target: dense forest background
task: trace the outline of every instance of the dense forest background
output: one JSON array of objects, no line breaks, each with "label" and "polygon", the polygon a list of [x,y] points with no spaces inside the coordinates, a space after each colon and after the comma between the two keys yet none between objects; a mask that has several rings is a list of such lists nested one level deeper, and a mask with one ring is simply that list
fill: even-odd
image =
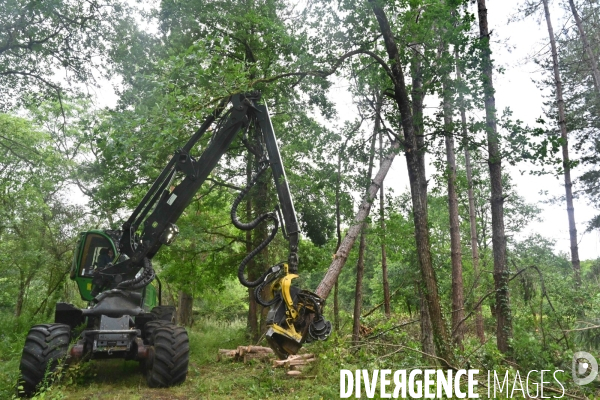
[{"label": "dense forest background", "polygon": [[[577,214],[577,201],[600,210],[600,4],[594,0],[523,0],[515,3],[512,19],[544,30],[545,39],[529,56],[538,66],[531,76],[546,101],[528,124],[512,116],[511,104],[497,104],[494,82],[503,73],[493,55],[504,45],[487,25],[495,7],[484,0],[163,0],[155,1],[53,0],[52,1],[3,0],[0,4],[0,393],[11,397],[18,372],[18,361],[26,332],[33,323],[53,320],[54,304],[61,300],[83,306],[74,283],[68,279],[77,233],[93,228],[119,229],[178,146],[182,145],[220,101],[235,93],[259,90],[270,110],[302,229],[299,284],[327,297],[326,316],[334,322],[332,338],[310,349],[322,357],[314,371],[315,382],[299,381],[298,398],[339,396],[339,368],[383,368],[395,369],[427,365],[522,373],[536,368],[566,371],[560,377],[570,395],[581,398],[597,395],[595,384],[579,387],[571,382],[571,356],[577,350],[597,354],[600,345],[600,259],[579,259],[581,231],[597,234],[600,215]],[[180,395],[184,399],[216,390],[239,399],[239,385],[250,398],[288,393],[263,367],[252,393],[242,382],[234,388],[218,382],[212,352],[226,343],[260,343],[264,329],[265,312],[236,280],[237,264],[268,234],[267,227],[243,234],[229,222],[231,202],[257,169],[257,160],[245,151],[239,138],[178,221],[179,240],[155,256],[155,267],[166,289],[166,302],[179,306],[179,323],[189,326],[194,368]],[[565,211],[553,216],[555,230],[569,231],[569,253],[555,250],[554,232],[532,233],[528,226],[539,219],[545,202]],[[246,218],[274,209],[276,197],[269,179],[262,180],[243,205]],[[287,256],[282,236],[250,263],[249,274],[255,276]],[[550,175],[562,196],[541,196],[537,201],[523,197],[519,185]],[[72,375],[68,384],[86,388],[92,378],[88,370]],[[69,388],[49,389],[48,396],[69,396]],[[528,95],[514,87],[515,99]],[[384,179],[394,160],[394,172]]]}]

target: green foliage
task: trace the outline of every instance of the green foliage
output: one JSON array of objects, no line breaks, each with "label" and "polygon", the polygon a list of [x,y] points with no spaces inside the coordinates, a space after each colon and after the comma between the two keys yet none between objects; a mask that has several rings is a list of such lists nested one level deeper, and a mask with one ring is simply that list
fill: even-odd
[{"label": "green foliage", "polygon": [[95,82],[94,73],[108,60],[96,57],[111,50],[111,45],[117,42],[119,21],[127,19],[126,8],[121,2],[109,1],[57,0],[34,2],[19,0],[8,0],[0,3],[0,25],[4,27],[0,33],[0,97],[0,106],[3,110],[26,103],[39,104],[45,100],[54,99],[60,100],[69,87],[78,83],[91,84]]},{"label": "green foliage", "polygon": [[[217,102],[235,92],[260,89],[271,111],[302,230],[299,286],[316,289],[336,249],[338,217],[341,234],[352,222],[356,204],[364,193],[375,102],[380,101],[386,144],[400,136],[402,122],[396,104],[389,100],[390,77],[382,65],[391,66],[369,1],[313,1],[310,7],[293,9],[284,1],[167,1],[149,5],[146,13],[124,16],[129,10],[112,1],[106,9],[96,2],[60,1],[28,3],[12,0],[0,7],[0,22],[20,40],[13,43],[0,33],[0,43],[32,44],[0,51],[0,89],[7,108],[22,95],[39,106],[28,111],[30,120],[0,113],[0,326],[0,398],[13,396],[22,341],[32,321],[50,321],[55,301],[76,298],[66,281],[75,234],[86,227],[119,227],[173,154],[189,137]],[[409,368],[437,363],[422,353],[418,323],[420,269],[417,254],[410,194],[386,192],[383,230],[378,217],[368,218],[363,305],[365,311],[383,301],[380,245],[386,245],[389,283],[394,294],[389,321],[378,310],[360,322],[373,331],[356,346],[351,345],[349,331],[355,293],[357,250],[352,251],[338,280],[342,327],[327,341],[307,346],[320,360],[304,373],[314,378],[306,384],[286,379],[283,372],[262,364],[216,363],[216,350],[245,344],[248,291],[236,282],[236,268],[250,246],[264,238],[264,227],[249,237],[229,225],[231,201],[246,182],[246,171],[256,170],[256,161],[238,138],[178,221],[181,232],[177,241],[157,254],[153,262],[169,294],[181,290],[194,296],[195,323],[190,332],[191,365],[187,384],[168,392],[173,397],[290,398],[331,398],[339,395],[339,369]],[[472,316],[468,320],[464,349],[453,349],[458,366],[502,370],[553,369],[562,365],[576,347],[596,349],[600,342],[596,322],[600,299],[595,293],[600,275],[600,262],[583,263],[584,285],[576,293],[567,256],[554,252],[554,244],[540,235],[522,237],[522,232],[539,214],[539,207],[525,202],[507,174],[503,179],[505,222],[511,275],[528,268],[509,283],[515,335],[511,363],[496,349],[493,295],[482,302],[487,341],[483,346],[472,335]],[[484,94],[481,85],[481,40],[469,32],[475,17],[458,2],[410,1],[380,2],[393,21],[393,34],[399,45],[399,59],[410,91],[418,76],[423,80],[422,95],[451,96],[458,106],[478,116]],[[485,122],[474,116],[460,145],[472,151],[481,276],[474,276],[470,251],[465,172],[457,170],[465,288],[480,287],[465,293],[467,314],[485,293],[493,293],[490,198],[485,135]],[[429,176],[428,217],[432,259],[446,319],[450,316],[451,264],[444,163],[439,148],[447,133],[459,134],[458,123],[444,124],[442,112],[415,117],[423,120],[423,148],[436,170]],[[101,362],[78,365],[65,373],[61,382],[39,395],[46,398],[93,398],[98,392],[115,397],[148,397],[135,362]],[[64,91],[50,73],[57,66],[70,72],[71,82],[89,82],[96,64],[89,51],[102,51],[121,80],[117,107],[97,111],[86,97],[56,98],[52,93]],[[514,154],[508,161],[556,162],[552,156],[561,143],[541,119],[535,128],[527,127],[508,113],[501,120],[503,157]],[[583,82],[579,95],[572,98],[571,113],[583,110],[579,134],[591,139],[587,163],[595,165],[599,146],[591,128],[597,125],[588,82]],[[348,77],[357,115],[350,121],[341,121],[329,98],[332,83]],[[276,202],[269,176],[250,195],[251,215],[272,210]],[[280,236],[255,260],[258,271],[287,258],[287,244]],[[84,192],[89,209],[73,205],[68,199],[74,182]],[[595,166],[583,178],[592,200],[599,196]],[[210,131],[192,151],[198,155],[210,141]],[[457,64],[466,78],[461,82],[450,79]],[[349,51],[359,51],[340,64],[337,57]],[[324,313],[331,319],[333,301],[329,299]],[[136,23],[138,17],[157,31]],[[59,35],[37,43],[58,29]],[[572,335],[564,332],[587,327]],[[327,79],[336,67],[336,79]]]}]

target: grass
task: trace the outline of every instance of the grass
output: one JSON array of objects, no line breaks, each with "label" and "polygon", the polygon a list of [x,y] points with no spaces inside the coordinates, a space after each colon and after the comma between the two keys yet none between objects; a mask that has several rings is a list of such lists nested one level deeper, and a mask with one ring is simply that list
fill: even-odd
[{"label": "grass", "polygon": [[[46,388],[36,399],[67,400],[96,400],[115,399],[119,400],[250,399],[300,399],[315,400],[340,398],[340,369],[391,369],[436,368],[417,351],[421,347],[418,340],[419,324],[408,325],[400,329],[391,329],[399,321],[395,318],[389,321],[368,320],[364,322],[386,334],[375,340],[366,340],[356,345],[352,345],[348,332],[349,326],[345,327],[341,335],[333,334],[328,341],[315,343],[305,346],[304,350],[317,355],[317,361],[303,371],[300,378],[288,377],[284,369],[273,369],[270,363],[259,362],[245,363],[230,361],[217,361],[216,356],[219,348],[234,349],[241,345],[250,344],[245,335],[245,321],[221,322],[209,319],[197,322],[193,328],[188,329],[190,340],[190,360],[187,379],[182,385],[166,389],[149,389],[137,361],[99,360],[71,365],[55,384]],[[19,330],[15,333],[5,334],[0,342],[0,399],[10,399],[14,396],[23,339],[26,333]],[[475,353],[469,357],[471,368],[483,368],[485,363],[494,369],[503,368],[495,358],[493,342],[482,348],[473,337],[465,342],[465,353]],[[584,397],[595,398],[599,393],[593,387],[583,389],[570,386],[570,390]],[[480,387],[481,398],[486,398],[485,387]],[[464,366],[468,359],[461,359],[459,364]]]},{"label": "grass", "polygon": [[[304,372],[302,379],[288,377],[283,369],[273,369],[270,364],[262,362],[245,363],[230,361],[216,361],[218,348],[234,349],[238,346],[250,344],[244,334],[244,323],[238,321],[231,323],[206,320],[197,323],[192,329],[188,329],[190,340],[190,361],[187,379],[183,385],[166,389],[152,389],[147,387],[145,379],[138,362],[121,360],[95,360],[70,366],[57,382],[44,390],[35,398],[42,399],[70,399],[101,400],[110,399],[130,400],[205,399],[269,399],[274,398],[297,399],[327,399],[339,396],[339,374],[338,370],[329,378],[320,373],[317,366]],[[9,399],[14,397],[14,387],[18,374],[18,366],[24,334],[16,335],[12,339],[0,343],[0,399]]]}]

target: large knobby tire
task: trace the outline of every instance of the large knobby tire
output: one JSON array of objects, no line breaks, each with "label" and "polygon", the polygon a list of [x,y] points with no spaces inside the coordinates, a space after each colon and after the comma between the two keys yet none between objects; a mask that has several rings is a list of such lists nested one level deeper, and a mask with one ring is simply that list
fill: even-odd
[{"label": "large knobby tire", "polygon": [[19,396],[32,396],[38,390],[40,385],[45,379],[52,380],[52,374],[56,369],[60,362],[64,361],[67,355],[71,337],[70,326],[65,324],[44,324],[42,325],[36,325],[31,328],[26,339],[20,363],[20,375],[17,392]]},{"label": "large knobby tire", "polygon": [[146,366],[146,375],[148,386],[153,387],[170,387],[184,382],[187,374],[189,358],[189,342],[186,330],[182,327],[171,324],[157,326],[153,331],[151,341],[153,345],[153,350]]},{"label": "large knobby tire", "polygon": [[153,320],[161,320],[171,322],[175,322],[175,316],[176,310],[175,306],[155,306],[150,312],[153,316]]},{"label": "large knobby tire", "polygon": [[146,323],[143,330],[143,339],[145,343],[146,344],[151,345],[153,344],[152,337],[154,330],[159,327],[165,326],[169,326],[173,325],[171,322],[162,320],[154,320]]}]

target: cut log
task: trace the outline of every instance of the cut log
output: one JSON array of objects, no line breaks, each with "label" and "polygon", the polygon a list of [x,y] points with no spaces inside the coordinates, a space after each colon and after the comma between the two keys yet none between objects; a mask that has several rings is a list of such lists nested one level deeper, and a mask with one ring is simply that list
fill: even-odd
[{"label": "cut log", "polygon": [[274,353],[272,349],[270,347],[254,346],[251,345],[247,346],[247,352],[250,353],[268,353],[272,354]]},{"label": "cut log", "polygon": [[315,358],[314,354],[310,353],[305,353],[307,354],[301,354],[290,356],[289,359],[306,359]]},{"label": "cut log", "polygon": [[217,361],[220,361],[230,359],[235,359],[237,356],[237,350],[220,349],[219,348],[217,357]]},{"label": "cut log", "polygon": [[268,361],[272,358],[270,353],[246,353],[243,357],[243,362],[246,363],[250,361],[251,360]]},{"label": "cut log", "polygon": [[287,375],[292,376],[297,376],[301,375],[301,372],[299,371],[289,370],[291,371],[287,371]]},{"label": "cut log", "polygon": [[270,360],[273,356],[273,350],[267,347],[248,345],[250,346],[238,346],[238,348],[234,350],[224,349],[219,349],[218,351],[217,360],[220,361],[224,360],[229,359],[246,362],[252,359],[258,359],[266,361]]},{"label": "cut log", "polygon": [[312,362],[317,361],[313,354],[307,354],[299,356],[291,356],[285,360],[273,360],[272,364],[274,368],[275,367],[280,367],[289,368],[293,366],[301,366],[306,365]]}]

